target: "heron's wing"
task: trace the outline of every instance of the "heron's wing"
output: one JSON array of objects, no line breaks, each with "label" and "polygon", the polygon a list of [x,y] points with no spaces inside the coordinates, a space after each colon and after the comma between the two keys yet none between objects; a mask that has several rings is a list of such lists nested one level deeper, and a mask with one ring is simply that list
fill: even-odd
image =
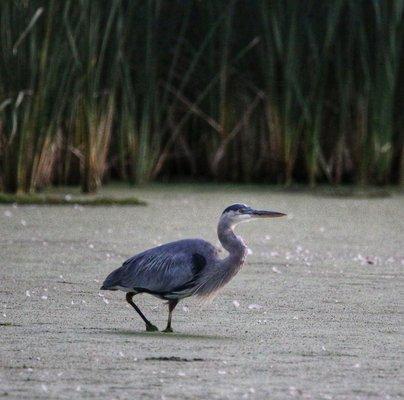
[{"label": "heron's wing", "polygon": [[191,288],[193,282],[209,260],[213,257],[215,250],[213,246],[206,242],[199,240],[185,240],[171,243],[151,249],[134,256],[123,263],[121,267],[111,273],[104,282],[105,286],[110,288],[115,287],[131,289],[139,289],[150,292],[164,294],[169,293],[186,291]]}]

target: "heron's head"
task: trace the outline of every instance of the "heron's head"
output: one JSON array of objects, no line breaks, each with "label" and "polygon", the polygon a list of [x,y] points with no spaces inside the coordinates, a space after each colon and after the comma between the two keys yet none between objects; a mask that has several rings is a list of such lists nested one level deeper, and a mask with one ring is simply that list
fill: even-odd
[{"label": "heron's head", "polygon": [[250,207],[244,204],[233,204],[225,209],[222,214],[221,219],[227,221],[230,225],[235,225],[242,222],[247,222],[256,219],[269,218],[273,218],[286,216],[286,214],[278,212],[273,211],[261,210],[257,210]]}]

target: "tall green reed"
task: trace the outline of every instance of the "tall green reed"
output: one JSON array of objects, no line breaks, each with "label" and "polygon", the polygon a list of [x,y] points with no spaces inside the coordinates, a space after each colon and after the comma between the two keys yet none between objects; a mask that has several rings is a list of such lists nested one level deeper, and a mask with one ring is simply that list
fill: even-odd
[{"label": "tall green reed", "polygon": [[313,0],[259,0],[248,3],[237,1],[176,2],[128,0],[102,1],[4,0],[0,5],[0,186],[7,191],[34,191],[52,183],[81,183],[84,192],[96,191],[108,177],[139,183],[162,178],[186,177],[238,181],[259,181],[289,184],[300,180],[314,185],[318,182],[388,183],[404,174],[395,171],[403,162],[401,113],[395,111],[402,84],[399,71],[403,56],[403,0],[362,2],[343,0],[324,2]]},{"label": "tall green reed", "polygon": [[0,85],[1,105],[1,129],[0,134],[2,143],[1,164],[4,188],[9,191],[18,192],[28,192],[50,184],[61,137],[59,127],[66,105],[66,91],[71,79],[70,73],[64,73],[65,64],[63,59],[52,59],[52,54],[59,45],[58,40],[61,36],[60,27],[54,24],[54,17],[61,11],[57,3],[51,2],[46,10],[40,6],[40,2],[21,3],[19,9],[11,2],[4,2],[2,6],[0,31],[1,37],[1,80]]}]

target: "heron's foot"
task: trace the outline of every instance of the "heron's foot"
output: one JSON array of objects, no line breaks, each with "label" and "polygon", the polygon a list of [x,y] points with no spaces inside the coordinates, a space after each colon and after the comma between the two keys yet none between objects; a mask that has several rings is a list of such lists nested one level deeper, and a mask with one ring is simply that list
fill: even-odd
[{"label": "heron's foot", "polygon": [[161,332],[166,333],[172,333],[173,331],[174,330],[170,327],[167,327]]},{"label": "heron's foot", "polygon": [[158,328],[155,326],[151,324],[147,325],[146,326],[146,331],[149,332],[154,332],[158,331]]}]

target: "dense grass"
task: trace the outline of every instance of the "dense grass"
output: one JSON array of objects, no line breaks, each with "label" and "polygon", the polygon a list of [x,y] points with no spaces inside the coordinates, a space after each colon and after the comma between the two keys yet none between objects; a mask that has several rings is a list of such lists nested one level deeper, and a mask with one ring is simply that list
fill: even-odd
[{"label": "dense grass", "polygon": [[402,92],[404,87],[403,16],[404,0],[378,1],[335,0],[178,1],[102,0],[2,0],[0,4],[0,189],[12,192],[28,192],[53,184],[81,183],[84,192],[93,192],[110,177],[138,183],[159,179],[195,178],[221,181],[291,183],[297,181],[314,185],[319,182],[390,183],[404,181]]}]

